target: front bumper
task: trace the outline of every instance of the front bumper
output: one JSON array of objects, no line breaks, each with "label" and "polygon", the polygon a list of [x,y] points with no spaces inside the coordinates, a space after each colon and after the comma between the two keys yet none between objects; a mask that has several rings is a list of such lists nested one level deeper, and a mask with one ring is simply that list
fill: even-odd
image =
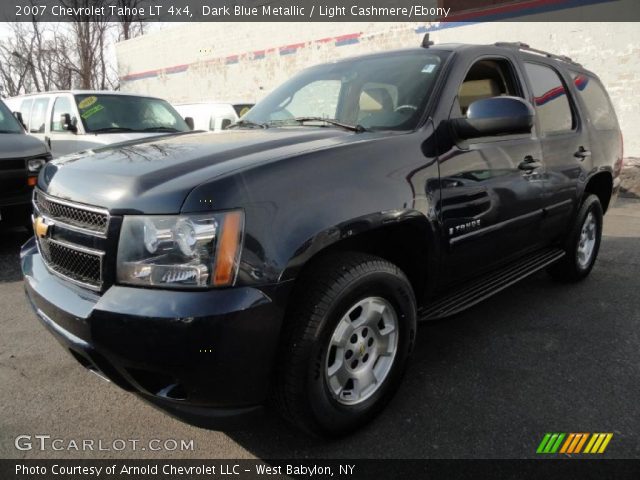
[{"label": "front bumper", "polygon": [[290,284],[286,283],[260,288],[243,287],[203,291],[173,291],[113,286],[100,295],[70,284],[50,273],[43,263],[32,237],[21,249],[21,260],[27,297],[42,322],[57,339],[82,365],[126,390],[137,393],[155,405],[189,422],[217,426],[216,418],[225,423],[239,416],[252,415],[267,398],[285,304]]}]

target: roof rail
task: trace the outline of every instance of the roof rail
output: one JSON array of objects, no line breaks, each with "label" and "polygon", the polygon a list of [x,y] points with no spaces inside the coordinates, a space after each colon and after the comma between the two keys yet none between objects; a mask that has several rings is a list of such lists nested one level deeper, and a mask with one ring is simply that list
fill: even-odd
[{"label": "roof rail", "polygon": [[510,48],[534,53],[545,56],[545,57],[561,61],[579,66],[582,66],[573,60],[569,57],[564,55],[557,55],[543,50],[537,49],[531,47],[527,44],[522,42],[495,42],[494,46],[506,48]]}]

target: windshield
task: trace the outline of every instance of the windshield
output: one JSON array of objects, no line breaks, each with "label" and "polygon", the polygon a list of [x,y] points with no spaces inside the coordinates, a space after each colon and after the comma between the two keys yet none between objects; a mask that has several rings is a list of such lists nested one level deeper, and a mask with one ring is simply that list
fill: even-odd
[{"label": "windshield", "polygon": [[11,112],[4,103],[0,99],[0,134],[7,133],[24,133],[24,131],[13,116]]},{"label": "windshield", "polygon": [[186,123],[169,103],[164,100],[130,95],[88,94],[82,94],[75,97],[82,122],[87,132],[151,132],[155,131],[180,132],[187,132],[189,128]]},{"label": "windshield", "polygon": [[425,50],[421,51],[401,52],[365,58],[361,58],[322,65],[305,70],[287,81],[252,108],[243,118],[241,125],[296,126],[309,125],[309,116],[336,120],[344,124],[363,127],[367,129],[398,130],[411,130],[417,127],[434,85],[448,52]]}]

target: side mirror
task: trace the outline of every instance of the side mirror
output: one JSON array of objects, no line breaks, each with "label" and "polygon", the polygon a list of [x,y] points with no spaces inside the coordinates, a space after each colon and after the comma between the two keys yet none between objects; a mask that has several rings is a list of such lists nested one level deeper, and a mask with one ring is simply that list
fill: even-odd
[{"label": "side mirror", "polygon": [[14,117],[26,131],[27,128],[26,125],[24,122],[23,117],[21,112],[17,111],[16,111],[12,113]]},{"label": "side mirror", "polygon": [[226,129],[233,123],[231,119],[226,118],[222,120],[221,125],[221,129],[224,130]]},{"label": "side mirror", "polygon": [[497,135],[525,133],[530,133],[534,122],[534,110],[530,103],[518,97],[502,96],[478,100],[470,104],[465,117],[452,120],[453,126],[459,138],[466,139]]},{"label": "side mirror", "polygon": [[60,121],[62,128],[66,131],[77,132],[77,120],[75,117],[71,118],[70,114],[66,113],[65,114],[61,114]]},{"label": "side mirror", "polygon": [[186,123],[190,130],[194,130],[195,127],[194,120],[192,117],[184,117],[185,123]]}]

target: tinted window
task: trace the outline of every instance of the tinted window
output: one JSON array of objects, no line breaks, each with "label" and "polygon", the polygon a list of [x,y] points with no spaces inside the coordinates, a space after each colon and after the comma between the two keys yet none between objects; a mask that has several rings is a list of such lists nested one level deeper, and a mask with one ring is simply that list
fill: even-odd
[{"label": "tinted window", "polygon": [[603,130],[617,129],[617,122],[613,108],[608,97],[599,81],[588,75],[572,72],[571,75],[577,90],[584,103],[593,125],[596,129]]},{"label": "tinted window", "polygon": [[47,98],[39,98],[34,101],[33,108],[31,114],[29,125],[30,131],[32,133],[45,133],[46,114],[48,109],[49,99]]},{"label": "tinted window", "polygon": [[0,134],[5,133],[23,133],[23,130],[13,116],[9,109],[4,104],[0,99]]},{"label": "tinted window", "polygon": [[532,86],[534,97],[534,102],[542,131],[545,133],[557,133],[569,131],[573,129],[575,125],[571,108],[564,84],[555,70],[549,67],[539,64],[525,63],[525,68]]},{"label": "tinted window", "polygon": [[243,118],[251,122],[295,127],[300,125],[295,118],[306,116],[330,118],[348,124],[359,124],[366,128],[386,130],[410,130],[415,128],[420,120],[448,52],[424,49],[417,52],[408,52],[350,59],[310,68],[294,76],[253,107]]},{"label": "tinted window", "polygon": [[64,114],[72,114],[72,108],[70,99],[67,97],[58,97],[55,101],[52,114],[51,122],[51,126],[50,130],[53,132],[67,132],[63,127],[61,120],[61,116]]},{"label": "tinted window", "polygon": [[167,101],[159,99],[129,95],[120,95],[100,94],[96,95],[84,94],[75,96],[80,116],[86,131],[91,132],[154,132],[187,132],[189,128],[184,120]]}]

